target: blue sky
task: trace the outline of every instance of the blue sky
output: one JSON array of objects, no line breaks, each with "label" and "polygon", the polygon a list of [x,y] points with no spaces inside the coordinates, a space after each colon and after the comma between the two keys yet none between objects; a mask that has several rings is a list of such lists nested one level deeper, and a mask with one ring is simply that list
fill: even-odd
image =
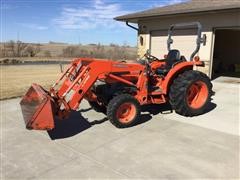
[{"label": "blue sky", "polygon": [[42,43],[51,41],[71,43],[72,44],[76,44],[80,42],[82,44],[97,43],[108,44],[112,43],[121,44],[126,43],[132,46],[136,46],[136,31],[126,26],[125,23],[113,20],[114,17],[125,14],[165,5],[177,3],[184,0],[84,0],[6,0],[0,0],[1,6],[0,8],[1,12],[1,41],[15,40],[19,39],[25,42],[38,42]]}]

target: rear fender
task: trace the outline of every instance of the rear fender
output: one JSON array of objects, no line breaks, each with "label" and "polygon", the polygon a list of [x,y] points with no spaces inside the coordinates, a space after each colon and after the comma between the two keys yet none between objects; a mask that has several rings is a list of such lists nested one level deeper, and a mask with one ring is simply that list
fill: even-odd
[{"label": "rear fender", "polygon": [[167,94],[171,85],[173,81],[177,76],[185,71],[190,70],[192,70],[195,63],[192,61],[188,62],[183,62],[176,65],[169,71],[167,75],[164,79],[162,83],[162,87],[164,95],[165,94]]}]

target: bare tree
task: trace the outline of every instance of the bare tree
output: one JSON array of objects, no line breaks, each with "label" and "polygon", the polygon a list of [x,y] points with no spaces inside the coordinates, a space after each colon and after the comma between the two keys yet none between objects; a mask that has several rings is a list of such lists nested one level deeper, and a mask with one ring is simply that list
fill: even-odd
[{"label": "bare tree", "polygon": [[7,56],[19,57],[23,56],[24,51],[27,46],[27,43],[24,43],[20,41],[14,42],[16,41],[11,40],[9,41],[5,43],[4,43],[2,51],[2,55],[6,57]]},{"label": "bare tree", "polygon": [[73,57],[74,56],[74,52],[76,52],[77,48],[78,47],[72,46],[68,46],[68,47],[63,49],[63,56],[68,57]]},{"label": "bare tree", "polygon": [[87,57],[102,58],[106,58],[115,60],[128,59],[136,59],[136,55],[133,51],[132,53],[131,51],[127,44],[125,42],[124,46],[120,46],[116,44],[111,44],[110,47],[105,47],[105,46],[98,43],[99,44],[95,45],[88,49],[83,48],[85,47],[77,46],[69,46],[63,49],[62,54],[65,57]]},{"label": "bare tree", "polygon": [[23,43],[22,41],[17,41],[15,44],[16,48],[15,46],[16,51],[15,55],[16,57],[20,57],[23,56],[24,49],[28,46],[27,43]]},{"label": "bare tree", "polygon": [[5,57],[5,53],[4,44],[0,44],[0,57]]},{"label": "bare tree", "polygon": [[16,56],[15,46],[15,42],[12,40],[11,40],[5,44],[5,49],[7,56]]},{"label": "bare tree", "polygon": [[40,44],[32,45],[31,46],[30,44],[26,47],[25,52],[24,54],[31,57],[35,57],[37,54],[38,53],[39,53],[41,49],[40,48]]}]

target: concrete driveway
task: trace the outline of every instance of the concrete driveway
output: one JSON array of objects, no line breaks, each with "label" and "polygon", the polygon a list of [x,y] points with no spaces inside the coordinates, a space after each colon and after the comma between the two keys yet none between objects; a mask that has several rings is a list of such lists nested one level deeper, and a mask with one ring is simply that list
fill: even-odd
[{"label": "concrete driveway", "polygon": [[29,131],[25,129],[19,105],[20,98],[3,101],[1,103],[1,179],[74,179],[98,178],[105,179],[126,179],[161,178],[174,179],[179,178],[183,179],[192,178],[220,178],[227,179],[239,177],[239,83],[230,83],[220,82],[216,80],[214,83],[214,90],[216,94],[206,114],[197,117],[187,118],[170,112],[167,106],[163,105],[143,108],[141,123],[131,128],[123,129],[117,129],[108,122],[104,115],[94,112],[85,101],[82,102],[80,112],[73,113],[69,120],[62,121],[57,123],[57,129],[50,132],[40,131]]}]

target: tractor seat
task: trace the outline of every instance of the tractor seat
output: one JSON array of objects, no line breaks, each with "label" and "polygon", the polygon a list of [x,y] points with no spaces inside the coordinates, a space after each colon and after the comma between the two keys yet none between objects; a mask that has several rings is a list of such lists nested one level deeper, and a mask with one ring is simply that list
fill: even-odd
[{"label": "tractor seat", "polygon": [[174,65],[175,64],[180,61],[182,61],[182,58],[181,58],[179,50],[178,50],[172,49],[174,50],[170,50],[168,53],[166,60],[165,59],[166,65],[156,69],[156,74],[159,75],[166,75],[169,71]]}]

